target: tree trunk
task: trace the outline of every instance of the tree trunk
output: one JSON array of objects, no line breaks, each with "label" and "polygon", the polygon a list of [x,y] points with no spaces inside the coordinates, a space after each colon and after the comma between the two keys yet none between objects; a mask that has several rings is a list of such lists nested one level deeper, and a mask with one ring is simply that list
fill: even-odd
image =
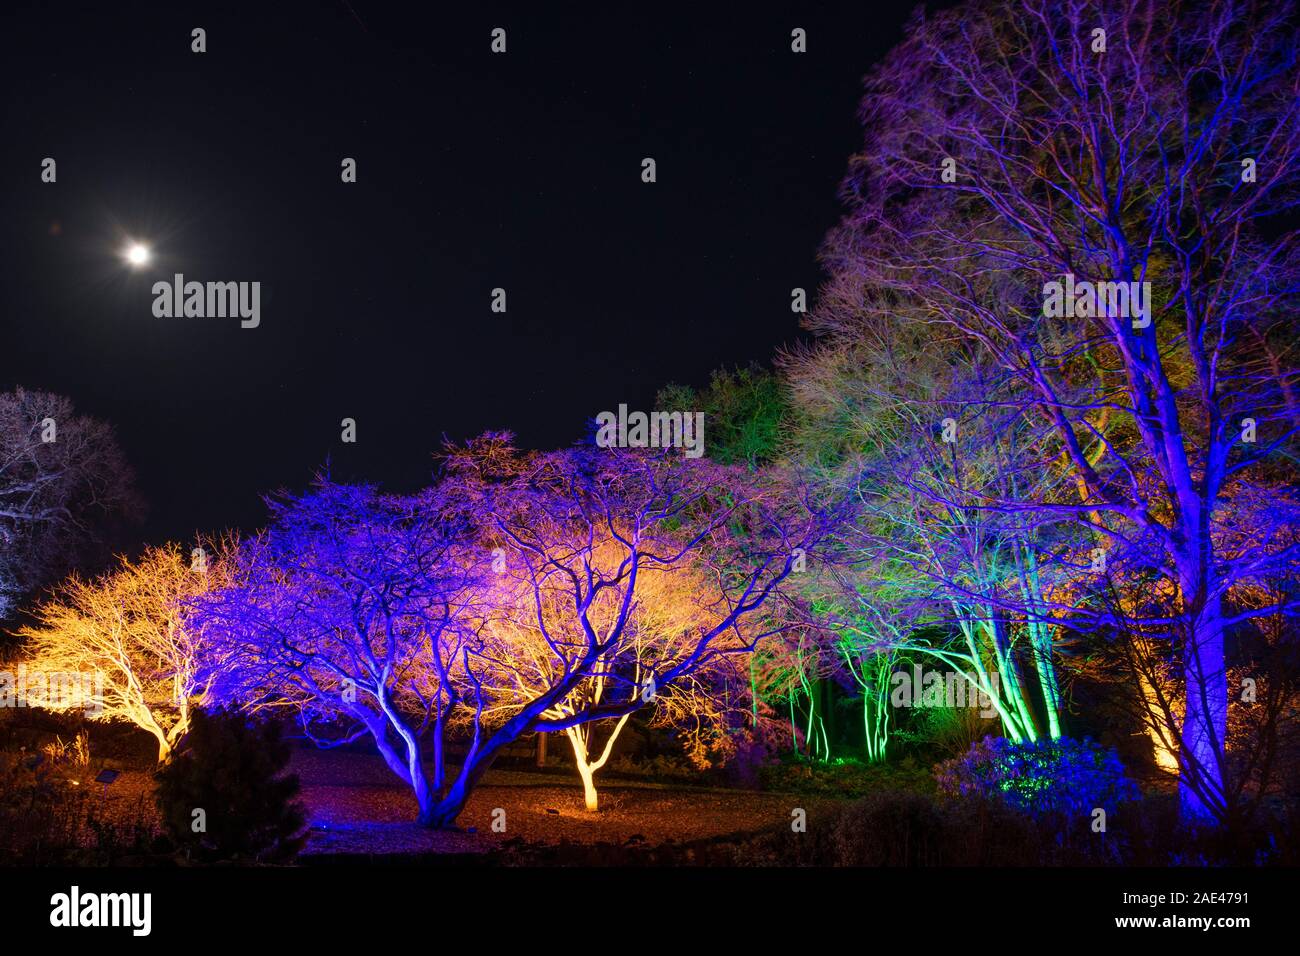
[{"label": "tree trunk", "polygon": [[398,735],[405,745],[406,754],[404,759],[390,740],[383,736],[383,726],[376,720],[372,735],[381,756],[394,774],[410,786],[418,805],[417,823],[427,826],[433,825],[437,801],[435,790],[430,786],[418,740],[408,729],[400,730]]},{"label": "tree trunk", "polygon": [[419,809],[417,821],[421,826],[430,826],[433,820],[436,805],[435,792],[430,786],[422,764],[422,760],[418,756],[412,760],[412,785]]},{"label": "tree trunk", "polygon": [[427,821],[421,821],[426,827],[454,829],[456,819],[463,810],[474,787],[491,766],[500,750],[518,738],[535,716],[531,714],[514,718],[492,735],[484,746],[472,749],[466,756],[464,764],[444,796],[435,805]]},{"label": "tree trunk", "polygon": [[1217,596],[1204,601],[1193,621],[1184,659],[1186,705],[1183,723],[1180,784],[1180,804],[1184,821],[1212,825],[1222,822],[1226,812],[1223,758],[1227,723],[1227,690],[1223,625],[1220,602]]},{"label": "tree trunk", "polygon": [[575,762],[584,790],[585,807],[587,811],[595,813],[598,809],[598,796],[594,781],[595,768],[588,758],[586,742],[583,738],[582,727],[575,727],[565,730],[573,750]]}]

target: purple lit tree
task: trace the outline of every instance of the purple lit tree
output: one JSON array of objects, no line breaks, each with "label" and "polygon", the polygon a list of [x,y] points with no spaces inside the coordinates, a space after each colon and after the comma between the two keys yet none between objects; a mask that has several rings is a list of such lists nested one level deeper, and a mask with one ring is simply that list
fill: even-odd
[{"label": "purple lit tree", "polygon": [[[508,718],[490,729],[477,722],[465,763],[436,812],[437,823],[449,826],[460,813],[472,789],[502,749],[526,732],[565,731],[597,720],[617,720],[651,704],[659,694],[690,698],[727,658],[751,654],[759,643],[791,630],[792,615],[781,612],[790,576],[803,567],[835,518],[790,483],[766,482],[741,467],[726,467],[676,454],[589,448],[523,455],[510,447],[507,436],[488,436],[449,455],[449,494],[476,515],[483,547],[494,553],[500,577],[500,606],[514,611],[521,595],[550,660],[544,670],[525,663],[533,677],[545,673],[548,686],[533,686]],[[636,620],[639,603],[665,601],[664,591],[675,590],[686,626],[667,640],[644,641]],[[465,655],[467,679],[476,689],[501,680],[500,669],[512,667],[509,648]],[[489,644],[494,638],[490,621],[483,631]],[[598,681],[601,694],[585,692]]]},{"label": "purple lit tree", "polygon": [[233,576],[238,583],[196,601],[196,612],[216,641],[211,663],[221,673],[213,696],[251,710],[289,707],[297,711],[306,734],[326,749],[369,736],[390,769],[415,793],[421,823],[430,823],[445,779],[444,741],[448,726],[463,716],[462,657],[476,640],[468,624],[471,607],[480,595],[481,570],[471,561],[465,524],[458,524],[432,493],[415,498],[383,495],[368,487],[344,486],[321,480],[310,492],[274,501],[270,529],[240,547]]},{"label": "purple lit tree", "polygon": [[[392,771],[414,791],[424,825],[451,826],[499,753],[526,732],[568,730],[601,720],[617,721],[663,696],[668,708],[699,696],[729,657],[750,653],[758,642],[789,627],[786,616],[774,614],[787,578],[825,532],[831,518],[788,490],[764,483],[748,472],[681,457],[589,448],[545,454],[517,454],[502,437],[490,436],[448,455],[448,477],[419,496],[398,497],[322,481],[309,493],[275,501],[270,528],[241,549],[233,576],[239,583],[196,602],[196,612],[215,641],[216,698],[252,708],[293,707],[313,740],[327,748],[369,736]],[[444,739],[453,731],[468,744],[455,778],[446,770]],[[677,604],[670,635],[648,634],[656,619],[646,605]]]},{"label": "purple lit tree", "polygon": [[[1294,588],[1266,602],[1242,599],[1265,579],[1295,579],[1296,471],[1283,460],[1296,438],[1297,197],[1300,184],[1300,67],[1292,4],[1028,0],[1010,5],[968,5],[914,21],[906,40],[869,78],[861,112],[867,139],[844,184],[850,210],[823,250],[832,278],[811,325],[827,349],[851,347],[886,314],[923,328],[937,348],[974,354],[997,372],[966,405],[961,428],[986,418],[1017,430],[1016,465],[1061,476],[1034,488],[986,483],[962,507],[1025,521],[1051,540],[1083,542],[1168,594],[1167,610],[1139,624],[1178,656],[1183,698],[1177,733],[1183,813],[1189,820],[1220,823],[1234,814],[1228,781],[1226,642],[1234,626],[1254,617],[1297,613]],[[1022,617],[1043,622],[1068,613],[1079,627],[1125,627],[1101,602],[1078,601],[1074,606],[1021,605]]]}]

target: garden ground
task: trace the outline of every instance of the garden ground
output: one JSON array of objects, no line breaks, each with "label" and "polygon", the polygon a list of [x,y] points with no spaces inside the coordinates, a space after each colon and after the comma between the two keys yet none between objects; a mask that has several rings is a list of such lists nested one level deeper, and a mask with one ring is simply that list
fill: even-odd
[{"label": "garden ground", "polygon": [[[458,821],[460,831],[430,831],[414,825],[415,801],[376,757],[363,754],[296,750],[290,769],[298,773],[313,832],[304,854],[345,853],[482,852],[511,839],[533,844],[586,843],[642,844],[681,843],[750,834],[790,822],[795,807],[814,813],[835,802],[833,798],[742,790],[683,786],[612,776],[600,789],[600,811],[587,812],[577,774],[537,771],[493,769],[475,790]],[[493,831],[494,810],[504,810],[505,832]]]},{"label": "garden ground", "polygon": [[[322,751],[303,744],[293,746],[288,770],[298,776],[309,835],[299,861],[308,865],[383,863],[434,865],[646,864],[651,865],[1148,865],[1300,861],[1300,828],[1285,825],[1288,807],[1275,807],[1271,829],[1203,847],[1177,830],[1177,799],[1168,783],[1145,782],[1143,800],[1114,810],[1109,833],[1098,836],[1089,819],[1056,819],[1040,824],[982,800],[937,798],[931,759],[908,755],[874,767],[846,759],[817,764],[792,759],[699,774],[672,757],[618,758],[598,776],[601,811],[586,811],[578,778],[562,751],[539,770],[527,745],[498,761],[474,791],[454,830],[436,831],[415,825],[415,799],[377,756],[362,749]],[[97,727],[87,764],[65,758],[39,759],[58,733],[42,719],[15,721],[0,736],[0,843],[11,851],[10,861],[47,865],[176,865],[189,861],[162,834],[155,798],[153,750],[146,735]],[[793,811],[806,811],[807,833],[792,831]],[[94,779],[105,768],[119,773],[107,786]]]},{"label": "garden ground", "polygon": [[[304,863],[326,856],[365,857],[483,854],[510,842],[531,845],[585,844],[645,847],[737,838],[787,825],[797,807],[814,816],[840,802],[835,796],[701,786],[616,773],[597,778],[601,807],[595,814],[585,809],[581,785],[573,769],[554,760],[546,769],[493,767],[475,789],[454,830],[430,830],[413,823],[417,808],[413,796],[376,755],[350,751],[321,751],[304,746],[294,749],[289,771],[298,775],[310,836],[303,851]],[[97,817],[125,831],[137,828],[159,831],[161,827],[154,801],[153,766],[148,760],[95,760],[82,769],[67,768],[50,779],[50,784],[80,795]],[[106,787],[93,779],[101,768],[118,769],[118,777]],[[496,810],[504,811],[504,831],[492,829]]]}]

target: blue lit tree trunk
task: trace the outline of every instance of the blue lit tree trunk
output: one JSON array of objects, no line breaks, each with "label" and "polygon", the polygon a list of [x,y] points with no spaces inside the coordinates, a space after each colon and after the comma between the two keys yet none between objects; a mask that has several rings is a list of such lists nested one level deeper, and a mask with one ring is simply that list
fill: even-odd
[{"label": "blue lit tree trunk", "polygon": [[[1107,585],[1126,590],[1142,631],[1180,649],[1185,711],[1180,732],[1182,808],[1188,821],[1219,824],[1233,815],[1226,745],[1228,706],[1224,654],[1229,630],[1253,618],[1298,611],[1293,597],[1257,603],[1266,581],[1292,574],[1296,503],[1294,401],[1285,395],[1300,369],[1259,348],[1258,341],[1295,341],[1300,310],[1300,237],[1292,213],[1300,202],[1300,53],[1293,3],[1085,2],[1028,0],[1014,5],[968,5],[918,20],[901,46],[872,74],[862,108],[865,142],[843,186],[851,208],[822,251],[832,275],[813,326],[831,348],[848,349],[890,327],[952,353],[954,370],[980,367],[952,419],[1023,426],[1039,472],[1061,479],[1038,487],[964,485],[948,496],[1008,524],[1053,537],[1048,613],[1099,636],[1125,625],[1098,597]],[[1003,592],[1000,610],[1023,614],[1035,598]],[[917,393],[917,416],[935,422],[944,413]],[[1101,572],[1079,556],[1089,547],[1098,549],[1113,572]],[[1062,305],[1065,286],[1088,291]]]}]

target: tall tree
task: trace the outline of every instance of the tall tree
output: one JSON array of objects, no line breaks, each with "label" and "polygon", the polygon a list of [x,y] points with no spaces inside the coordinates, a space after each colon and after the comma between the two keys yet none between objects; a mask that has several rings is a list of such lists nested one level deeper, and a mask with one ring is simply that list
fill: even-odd
[{"label": "tall tree", "polygon": [[[972,4],[915,20],[906,39],[869,78],[861,113],[867,139],[843,186],[850,210],[824,247],[832,279],[812,327],[827,342],[853,341],[864,318],[888,306],[927,330],[937,343],[953,340],[984,353],[1000,374],[986,389],[984,410],[1015,410],[1042,465],[1069,477],[1040,495],[991,493],[979,508],[1031,515],[1043,528],[1072,522],[1112,558],[1148,568],[1173,589],[1176,613],[1162,623],[1165,641],[1179,652],[1185,709],[1179,732],[1180,789],[1186,818],[1211,823],[1232,816],[1225,746],[1228,718],[1225,640],[1235,623],[1279,610],[1236,601],[1233,592],[1266,575],[1294,573],[1295,545],[1285,533],[1297,514],[1294,480],[1280,482],[1272,464],[1294,438],[1295,352],[1257,344],[1294,342],[1298,269],[1295,209],[1300,183],[1300,64],[1292,3],[1026,0],[1006,7]],[[1229,502],[1271,501],[1271,515],[1229,525]],[[1279,605],[1294,615],[1296,594]]]}]

